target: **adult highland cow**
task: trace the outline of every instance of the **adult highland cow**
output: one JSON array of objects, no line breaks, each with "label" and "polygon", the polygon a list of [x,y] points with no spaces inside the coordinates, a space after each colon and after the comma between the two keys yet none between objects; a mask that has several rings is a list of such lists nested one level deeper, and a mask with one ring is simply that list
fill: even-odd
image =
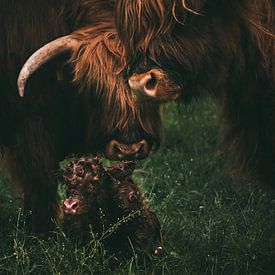
[{"label": "adult highland cow", "polygon": [[[63,0],[36,1],[28,0],[0,0],[0,125],[0,143],[3,165],[16,189],[22,191],[26,210],[30,211],[27,222],[31,230],[40,233],[49,230],[51,218],[57,217],[59,213],[59,200],[53,178],[54,171],[58,168],[58,163],[67,155],[73,153],[104,153],[111,159],[136,159],[146,157],[153,145],[159,142],[160,114],[158,105],[149,103],[134,105],[131,94],[126,85],[121,73],[124,65],[123,49],[118,40],[113,26],[112,1],[90,0],[83,1]],[[28,57],[39,48],[26,63],[18,79],[20,95],[25,98],[18,96],[17,79],[20,69]]]},{"label": "adult highland cow", "polygon": [[271,0],[238,0],[234,1],[208,0],[116,0],[116,23],[121,40],[125,44],[129,66],[129,85],[137,92],[160,101],[164,102],[176,99],[184,101],[207,94],[212,94],[217,97],[220,108],[220,112],[224,133],[224,147],[230,154],[237,175],[246,175],[253,179],[259,178],[275,187],[275,34],[275,2]]}]

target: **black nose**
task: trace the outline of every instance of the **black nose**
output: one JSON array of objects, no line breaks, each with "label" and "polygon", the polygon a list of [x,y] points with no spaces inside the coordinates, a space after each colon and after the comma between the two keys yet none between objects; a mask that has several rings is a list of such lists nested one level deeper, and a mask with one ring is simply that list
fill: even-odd
[{"label": "black nose", "polygon": [[150,147],[148,143],[145,139],[142,140],[136,143],[131,144],[127,144],[121,143],[116,140],[112,140],[107,144],[106,149],[106,157],[113,160],[133,160],[142,159],[147,157],[150,151]]}]

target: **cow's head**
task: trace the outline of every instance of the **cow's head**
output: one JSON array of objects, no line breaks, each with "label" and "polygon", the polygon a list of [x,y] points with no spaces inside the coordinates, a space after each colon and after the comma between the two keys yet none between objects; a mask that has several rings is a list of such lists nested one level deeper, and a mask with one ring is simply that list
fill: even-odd
[{"label": "cow's head", "polygon": [[23,67],[18,80],[19,93],[23,97],[25,84],[30,75],[41,66],[56,56],[68,51],[72,53],[69,62],[72,66],[74,75],[74,83],[80,90],[79,96],[86,97],[88,109],[88,123],[87,138],[88,148],[99,153],[104,153],[108,158],[116,160],[125,160],[141,159],[147,157],[151,149],[158,146],[160,141],[160,132],[161,125],[160,108],[159,104],[152,102],[137,103],[123,76],[123,69],[125,65],[124,55],[124,51],[114,30],[109,27],[102,27],[98,26],[94,28],[87,28],[76,31],[72,34],[58,39],[49,43],[41,48],[30,57]]},{"label": "cow's head", "polygon": [[[184,0],[131,0],[116,0],[116,24],[121,39],[125,46],[127,55],[127,61],[130,67],[128,77],[130,87],[136,92],[161,101],[167,101],[179,98],[186,99],[196,96],[205,91],[220,91],[228,79],[228,75],[236,79],[244,67],[245,58],[252,43],[247,42],[250,37],[241,33],[247,28],[256,29],[257,22],[261,22],[260,12],[257,19],[254,12],[258,7],[256,2],[244,1],[251,4],[246,4],[239,1],[234,2],[234,8],[230,1],[194,0],[190,1]],[[266,1],[266,12],[271,4]]]}]

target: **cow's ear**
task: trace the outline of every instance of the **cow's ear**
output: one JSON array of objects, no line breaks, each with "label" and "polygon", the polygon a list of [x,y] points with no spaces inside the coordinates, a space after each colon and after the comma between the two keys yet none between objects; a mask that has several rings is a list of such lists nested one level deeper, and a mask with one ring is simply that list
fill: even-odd
[{"label": "cow's ear", "polygon": [[108,171],[110,175],[114,178],[118,180],[123,180],[123,179],[131,177],[135,168],[135,162],[124,162],[119,165],[108,168]]}]

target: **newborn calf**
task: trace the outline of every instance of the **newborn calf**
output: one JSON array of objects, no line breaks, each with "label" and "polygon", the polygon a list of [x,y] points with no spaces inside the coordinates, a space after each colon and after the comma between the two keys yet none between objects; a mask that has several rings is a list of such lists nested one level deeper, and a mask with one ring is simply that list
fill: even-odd
[{"label": "newborn calf", "polygon": [[154,213],[150,211],[140,190],[137,184],[132,181],[131,177],[135,164],[130,162],[107,168],[102,165],[97,157],[81,157],[70,162],[62,171],[62,175],[67,188],[67,197],[64,201],[63,205],[64,211],[64,230],[70,234],[76,235],[87,236],[91,227],[94,233],[98,234],[108,250],[115,253],[121,253],[124,255],[149,251],[157,255],[162,251],[160,224],[158,219]]}]

